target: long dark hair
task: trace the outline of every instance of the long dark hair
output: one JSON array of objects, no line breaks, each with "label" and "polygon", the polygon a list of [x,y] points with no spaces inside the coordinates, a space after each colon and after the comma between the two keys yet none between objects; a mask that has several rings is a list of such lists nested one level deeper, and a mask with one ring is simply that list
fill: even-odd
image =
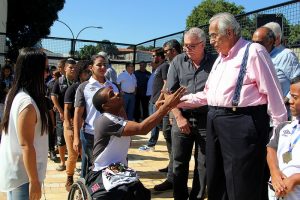
[{"label": "long dark hair", "polygon": [[25,90],[35,102],[40,112],[40,116],[42,124],[42,130],[41,135],[48,129],[50,123],[47,123],[48,119],[48,111],[46,107],[45,97],[44,76],[44,72],[46,65],[47,58],[46,54],[39,49],[35,48],[22,48],[16,62],[15,73],[12,86],[7,96],[6,104],[2,121],[1,122],[0,131],[4,130],[7,135],[9,122],[9,117],[13,101],[20,89],[25,89]]}]

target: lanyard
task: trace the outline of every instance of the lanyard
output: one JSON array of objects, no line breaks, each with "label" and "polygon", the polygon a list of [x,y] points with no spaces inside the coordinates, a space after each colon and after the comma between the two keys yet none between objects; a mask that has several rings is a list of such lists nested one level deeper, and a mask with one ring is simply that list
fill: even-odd
[{"label": "lanyard", "polygon": [[68,87],[73,84],[73,81],[71,81],[66,78],[66,82]]},{"label": "lanyard", "polygon": [[[295,139],[293,143],[291,142],[290,141],[289,148],[288,152],[292,152],[293,149],[296,144],[299,140],[300,138],[300,134],[299,134],[296,139]],[[293,135],[297,129],[297,126],[293,128],[291,135]]]}]

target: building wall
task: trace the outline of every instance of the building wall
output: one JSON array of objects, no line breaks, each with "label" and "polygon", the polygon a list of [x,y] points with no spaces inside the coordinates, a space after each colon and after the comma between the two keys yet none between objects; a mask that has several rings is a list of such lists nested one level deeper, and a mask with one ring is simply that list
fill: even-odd
[{"label": "building wall", "polygon": [[[6,33],[6,29],[7,15],[7,0],[0,0],[0,32],[2,33]],[[2,54],[4,53],[5,47],[5,41],[6,39],[5,35],[0,35],[0,62],[1,66],[4,64],[4,55],[1,55]]]}]

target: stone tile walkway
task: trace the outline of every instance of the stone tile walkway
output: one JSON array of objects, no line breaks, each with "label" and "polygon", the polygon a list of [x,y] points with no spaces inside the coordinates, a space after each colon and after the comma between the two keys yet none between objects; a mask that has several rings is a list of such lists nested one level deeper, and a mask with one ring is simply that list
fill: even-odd
[{"label": "stone tile walkway", "polygon": [[[166,167],[168,164],[168,155],[164,139],[161,132],[160,136],[154,152],[151,151],[147,152],[142,152],[138,150],[138,147],[147,143],[150,133],[146,136],[133,136],[132,141],[131,147],[129,151],[129,166],[137,171],[140,177],[140,179],[145,186],[147,188],[151,190],[153,200],[160,200],[158,199],[168,200],[173,199],[172,190],[164,192],[157,192],[153,190],[154,185],[161,183],[165,180],[167,174],[158,172],[158,169]],[[59,172],[55,170],[58,165],[50,160],[48,162],[47,174],[46,179],[44,184],[44,188],[45,197],[43,194],[42,199],[53,200],[66,200],[68,194],[65,188],[66,175],[65,172]],[[190,166],[189,187],[191,187],[192,170],[194,166],[194,162],[192,159]],[[0,193],[0,200],[6,200],[6,196],[4,193]],[[76,166],[80,166],[80,162],[78,162]],[[78,177],[76,174],[75,181]]]}]

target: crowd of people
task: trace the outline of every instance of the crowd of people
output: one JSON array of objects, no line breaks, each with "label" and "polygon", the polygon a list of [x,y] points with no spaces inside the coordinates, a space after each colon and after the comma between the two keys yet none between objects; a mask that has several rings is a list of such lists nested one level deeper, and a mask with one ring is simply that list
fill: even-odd
[{"label": "crowd of people", "polygon": [[[169,157],[168,166],[158,171],[167,172],[166,181],[154,186],[154,190],[159,191],[173,190],[174,200],[204,200],[208,195],[209,200],[274,200],[280,198],[288,200],[300,199],[300,160],[297,155],[300,150],[300,130],[298,126],[300,113],[300,67],[299,60],[293,52],[281,44],[282,32],[279,23],[271,22],[257,28],[252,37],[252,42],[241,38],[241,28],[234,16],[229,13],[218,13],[209,20],[209,41],[216,51],[217,55],[206,52],[207,36],[201,28],[193,27],[185,32],[182,45],[175,39],[165,42],[161,48],[152,49],[151,72],[147,71],[147,62],[141,61],[137,70],[132,63],[127,63],[123,72],[117,75],[106,53],[101,51],[87,60],[76,61],[71,58],[60,61],[57,67],[49,68],[47,58],[41,49],[29,48],[22,49],[14,67],[8,64],[1,68],[0,89],[0,115],[1,119],[0,168],[0,191],[6,191],[9,200],[41,199],[41,186],[45,178],[48,152],[51,160],[59,162],[56,171],[66,171],[66,182],[65,187],[69,191],[73,183],[77,160],[81,155],[81,169],[80,176],[86,179],[86,187],[94,199],[151,199],[151,194],[139,180],[134,170],[129,168],[127,154],[130,143],[130,136],[150,134],[149,141],[138,149],[142,152],[154,151],[161,130],[165,139]],[[188,189],[189,166],[192,155],[195,161],[192,188]],[[68,155],[65,161],[66,151]]]}]

